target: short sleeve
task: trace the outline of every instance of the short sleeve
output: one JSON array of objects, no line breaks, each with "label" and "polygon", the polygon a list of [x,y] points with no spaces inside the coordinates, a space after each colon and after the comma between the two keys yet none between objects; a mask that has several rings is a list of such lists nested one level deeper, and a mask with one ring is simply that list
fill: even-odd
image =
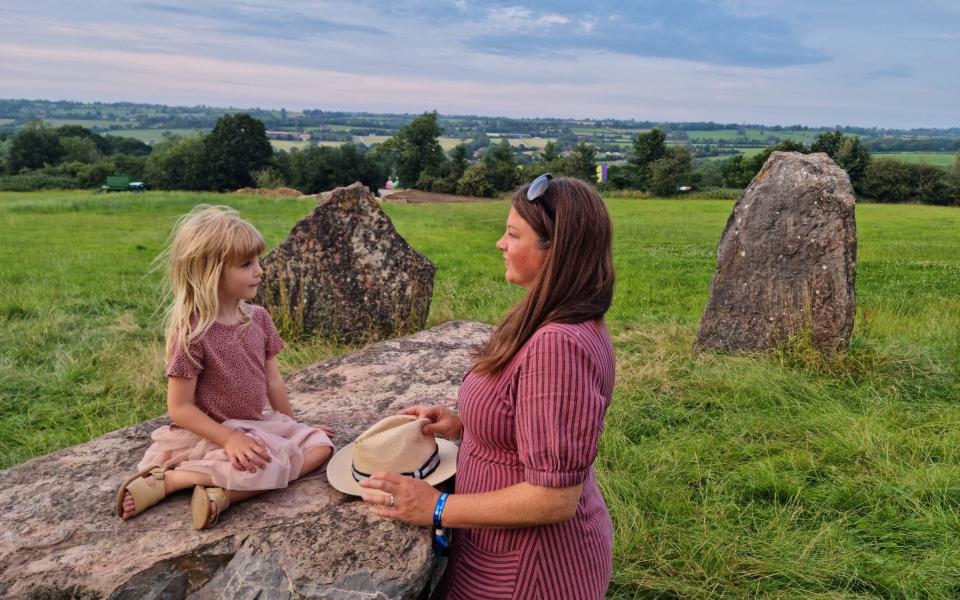
[{"label": "short sleeve", "polygon": [[[176,345],[172,356],[167,365],[167,376],[190,378],[196,377],[204,368],[205,355],[203,347],[199,340],[194,340],[189,347],[189,354],[184,350],[180,344]],[[191,361],[190,354],[196,362]]]},{"label": "short sleeve", "polygon": [[268,311],[260,306],[259,310],[262,314],[261,317],[266,340],[265,347],[265,355],[266,359],[270,359],[280,353],[284,347],[284,343],[277,330]]},{"label": "short sleeve", "polygon": [[530,484],[548,487],[568,487],[582,483],[587,477],[596,455],[608,402],[602,392],[601,378],[596,359],[570,335],[558,332],[545,332],[532,338],[521,366],[517,386],[516,421],[518,450],[524,469],[525,480]]}]

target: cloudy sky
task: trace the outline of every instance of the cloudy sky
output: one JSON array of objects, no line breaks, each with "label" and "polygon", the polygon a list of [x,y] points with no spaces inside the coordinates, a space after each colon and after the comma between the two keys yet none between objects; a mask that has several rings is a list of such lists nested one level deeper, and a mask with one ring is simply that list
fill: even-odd
[{"label": "cloudy sky", "polygon": [[960,127],[960,0],[725,0],[541,1],[409,0],[332,2],[297,0],[3,0],[0,6],[0,97],[145,102],[167,104],[417,113],[435,109],[445,114],[464,114],[656,120],[896,127]]}]

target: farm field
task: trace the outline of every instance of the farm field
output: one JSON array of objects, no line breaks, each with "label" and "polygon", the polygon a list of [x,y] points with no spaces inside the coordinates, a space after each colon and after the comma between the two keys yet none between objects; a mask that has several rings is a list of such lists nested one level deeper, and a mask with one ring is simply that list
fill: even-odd
[{"label": "farm field", "polygon": [[[383,143],[392,136],[354,136],[354,143],[362,143],[368,146]],[[458,138],[441,137],[437,139],[444,151],[448,151],[460,144],[468,142],[470,140]]]},{"label": "farm field", "polygon": [[100,120],[82,119],[60,118],[48,118],[42,120],[45,124],[51,127],[59,127],[67,125],[76,125],[87,128],[91,128],[106,129],[112,126],[125,126],[130,124],[130,121],[120,120]]},{"label": "farm field", "polygon": [[744,130],[745,136],[740,136],[737,131],[732,129],[714,130],[690,130],[686,132],[691,141],[718,141],[723,140],[734,141],[742,137],[749,141],[765,142],[768,137],[775,136],[782,140],[789,139],[809,145],[818,137],[821,131],[778,131],[763,129],[748,128]]},{"label": "farm field", "polygon": [[[736,356],[692,353],[691,347],[714,267],[716,245],[733,203],[725,200],[638,200],[609,197],[608,204],[615,226],[616,297],[607,319],[617,355],[617,386],[595,468],[615,525],[615,563],[609,598],[951,598],[960,595],[960,259],[960,208],[867,204],[858,205],[858,312],[852,348],[843,356],[821,357],[800,340],[772,353]],[[232,195],[148,192],[134,195],[56,192],[0,194],[0,468],[163,413],[162,343],[157,318],[160,273],[152,266],[176,217],[200,202],[232,204],[261,229],[272,248],[313,205],[312,201]],[[438,266],[428,326],[459,318],[495,322],[521,293],[503,281],[501,254],[494,247],[505,221],[505,201],[471,204],[383,205],[402,235]],[[285,374],[350,347],[291,338],[280,358]]]},{"label": "farm field", "polygon": [[271,144],[275,150],[281,150],[288,151],[294,149],[299,149],[301,150],[312,146],[331,147],[338,147],[344,144],[349,144],[349,142],[321,141],[305,141],[283,140],[270,140]]},{"label": "farm field", "polygon": [[198,129],[183,129],[173,128],[171,129],[129,129],[115,130],[104,133],[107,135],[113,135],[138,139],[146,143],[153,144],[163,141],[168,137],[174,135],[185,137],[196,135],[200,133],[208,133],[210,130]]},{"label": "farm field", "polygon": [[949,167],[955,165],[958,159],[958,153],[946,152],[936,152],[932,153],[916,152],[904,152],[900,153],[876,153],[872,154],[872,158],[891,158],[907,162],[924,163],[936,166]]},{"label": "farm field", "polygon": [[[513,147],[525,146],[529,148],[536,148],[544,146],[549,142],[556,141],[555,138],[537,137],[528,137],[524,138],[507,138],[509,144]],[[500,143],[502,139],[500,136],[492,135],[490,137],[492,143]]]}]

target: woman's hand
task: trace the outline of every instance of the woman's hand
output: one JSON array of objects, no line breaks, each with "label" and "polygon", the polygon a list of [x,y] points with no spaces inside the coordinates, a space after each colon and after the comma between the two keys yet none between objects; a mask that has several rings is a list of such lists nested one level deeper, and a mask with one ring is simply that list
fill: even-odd
[{"label": "woman's hand", "polygon": [[267,462],[272,460],[265,446],[254,438],[238,431],[233,431],[227,439],[223,447],[231,463],[235,469],[243,471],[256,472],[256,467],[264,468]]},{"label": "woman's hand", "polygon": [[420,418],[427,418],[431,422],[423,426],[422,431],[425,435],[431,435],[438,434],[453,440],[458,440],[461,436],[462,426],[461,419],[449,409],[443,406],[438,405],[428,406],[422,406],[418,405],[404,409],[399,413],[402,415],[410,415]]},{"label": "woman's hand", "polygon": [[367,479],[358,482],[361,487],[376,489],[386,492],[387,496],[364,494],[361,499],[372,505],[371,513],[382,517],[399,520],[418,525],[431,525],[433,521],[433,511],[440,492],[424,481],[392,473],[377,472]]}]

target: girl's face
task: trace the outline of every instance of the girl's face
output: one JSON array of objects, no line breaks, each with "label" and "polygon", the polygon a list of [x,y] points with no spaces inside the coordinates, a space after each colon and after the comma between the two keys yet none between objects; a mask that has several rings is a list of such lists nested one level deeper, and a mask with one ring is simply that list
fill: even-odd
[{"label": "girl's face", "polygon": [[249,300],[255,297],[263,273],[257,256],[253,256],[237,264],[225,265],[220,277],[219,288],[221,299],[236,301],[243,300]]},{"label": "girl's face", "polygon": [[506,230],[495,246],[504,253],[504,259],[506,270],[505,277],[507,281],[527,289],[533,284],[546,259],[547,250],[540,246],[538,236],[532,228],[512,207],[506,222]]}]

